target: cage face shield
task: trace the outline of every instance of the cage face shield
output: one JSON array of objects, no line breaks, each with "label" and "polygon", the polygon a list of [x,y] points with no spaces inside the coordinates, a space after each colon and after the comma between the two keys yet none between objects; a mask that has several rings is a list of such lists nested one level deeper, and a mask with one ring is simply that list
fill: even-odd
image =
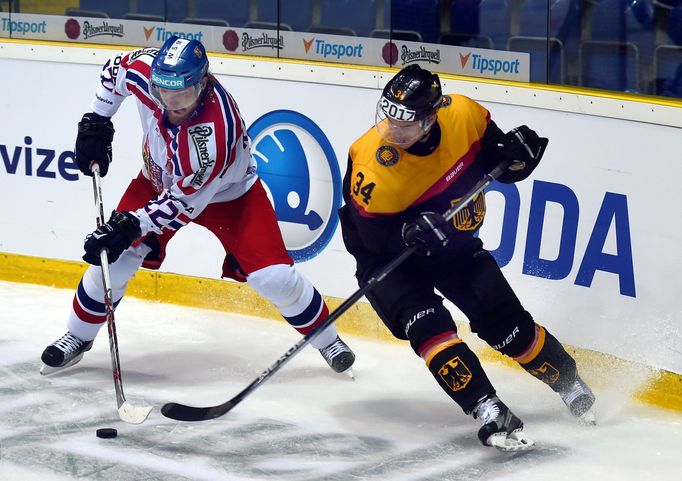
[{"label": "cage face shield", "polygon": [[417,111],[411,109],[405,106],[392,101],[382,96],[377,105],[376,109],[375,124],[377,131],[383,140],[400,148],[407,149],[425,136],[431,127],[435,122],[436,116],[432,114],[425,117],[418,115]]}]

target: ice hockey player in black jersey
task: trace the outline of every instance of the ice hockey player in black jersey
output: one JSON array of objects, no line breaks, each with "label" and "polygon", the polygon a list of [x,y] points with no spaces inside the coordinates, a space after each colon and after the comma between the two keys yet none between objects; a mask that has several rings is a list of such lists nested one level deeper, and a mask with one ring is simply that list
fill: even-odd
[{"label": "ice hockey player in black jersey", "polygon": [[443,297],[455,304],[469,319],[472,331],[498,351],[517,361],[526,371],[555,390],[574,416],[592,423],[594,396],[577,372],[576,363],[554,336],[527,312],[504,277],[496,261],[474,234],[482,225],[486,211],[484,193],[477,196],[449,222],[441,215],[472,189],[474,185],[503,162],[510,164],[497,180],[508,184],[528,178],[540,161],[549,142],[524,125],[504,134],[483,106],[463,95],[442,95],[439,77],[414,64],[401,70],[387,84],[377,105],[376,124],[351,145],[343,188],[345,203],[340,212],[344,243],[357,262],[356,275],[361,286],[407,246],[415,246],[418,250],[365,295],[395,337],[409,341],[413,350],[422,358],[439,385],[464,411],[483,423],[477,435],[483,444],[510,451],[531,449],[534,444],[523,434],[523,423],[500,399],[477,358],[458,335],[454,320],[443,304]]}]

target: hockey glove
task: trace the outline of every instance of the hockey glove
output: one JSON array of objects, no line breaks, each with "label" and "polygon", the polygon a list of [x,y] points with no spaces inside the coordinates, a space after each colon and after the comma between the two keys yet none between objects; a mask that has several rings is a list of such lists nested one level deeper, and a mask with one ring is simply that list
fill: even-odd
[{"label": "hockey glove", "polygon": [[446,221],[442,215],[432,212],[423,212],[417,216],[416,220],[412,222],[408,222],[403,225],[402,232],[403,243],[408,246],[413,246],[417,248],[416,253],[420,255],[428,256],[436,253],[448,244],[450,235],[454,229],[452,222]]},{"label": "hockey glove", "polygon": [[102,177],[107,174],[109,165],[112,159],[112,142],[114,134],[114,128],[110,118],[101,116],[95,113],[86,113],[82,118],[78,125],[78,131],[75,148],[75,160],[80,171],[87,176],[92,176],[91,167],[93,163],[99,164],[100,174]]},{"label": "hockey glove", "polygon": [[526,126],[522,125],[505,134],[498,146],[501,149],[503,158],[510,163],[508,169],[497,179],[503,183],[514,183],[526,179],[538,165],[543,155],[549,141],[547,138],[541,138],[533,130]]},{"label": "hockey glove", "polygon": [[133,214],[129,212],[118,212],[114,211],[107,223],[101,226],[85,238],[84,247],[85,253],[82,258],[87,262],[93,265],[101,265],[100,252],[102,248],[108,250],[108,259],[110,263],[114,263],[127,248],[141,236],[140,224],[138,218]]}]

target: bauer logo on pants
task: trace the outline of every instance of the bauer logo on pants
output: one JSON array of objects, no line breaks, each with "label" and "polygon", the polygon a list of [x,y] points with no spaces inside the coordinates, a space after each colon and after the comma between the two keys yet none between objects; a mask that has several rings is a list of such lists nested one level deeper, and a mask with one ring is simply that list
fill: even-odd
[{"label": "bauer logo on pants", "polygon": [[297,262],[309,260],[321,253],[333,236],[338,222],[337,212],[341,204],[341,177],[337,159],[330,142],[321,129],[309,118],[295,111],[278,110],[267,113],[255,121],[247,131],[252,141],[252,152],[258,166],[258,173],[274,206],[285,243],[290,256]]},{"label": "bauer logo on pants", "polygon": [[471,379],[472,375],[469,369],[458,356],[446,362],[438,371],[438,372],[443,381],[449,386],[452,391],[458,391],[465,388]]}]

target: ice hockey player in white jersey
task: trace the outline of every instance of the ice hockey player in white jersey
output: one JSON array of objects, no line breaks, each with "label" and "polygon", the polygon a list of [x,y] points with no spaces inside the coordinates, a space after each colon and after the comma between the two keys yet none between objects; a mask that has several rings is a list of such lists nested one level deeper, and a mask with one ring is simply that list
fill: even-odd
[{"label": "ice hockey player in white jersey", "polygon": [[[320,293],[295,268],[286,250],[273,208],[259,179],[243,119],[233,98],[209,71],[209,62],[203,45],[197,41],[174,37],[168,39],[160,49],[144,48],[114,57],[104,65],[90,110],[79,123],[75,150],[77,163],[82,173],[92,177],[92,165],[97,162],[102,176],[106,175],[111,161],[114,130],[111,120],[126,97],[133,96],[137,104],[143,131],[142,159],[144,164],[137,178],[132,180],[108,222],[86,237],[84,260],[91,264],[78,285],[67,324],[68,332],[43,351],[41,373],[47,374],[77,363],[90,348],[105,319],[105,311],[99,252],[103,248],[108,251],[114,306],[120,302],[129,281],[140,267],[158,269],[164,259],[167,244],[178,230],[191,222],[204,226],[218,238],[227,253],[222,265],[222,275],[248,284],[275,305],[291,326],[304,335],[316,329],[328,315],[328,309]],[[356,357],[331,325],[312,342],[333,370],[340,373],[350,370]]]}]

